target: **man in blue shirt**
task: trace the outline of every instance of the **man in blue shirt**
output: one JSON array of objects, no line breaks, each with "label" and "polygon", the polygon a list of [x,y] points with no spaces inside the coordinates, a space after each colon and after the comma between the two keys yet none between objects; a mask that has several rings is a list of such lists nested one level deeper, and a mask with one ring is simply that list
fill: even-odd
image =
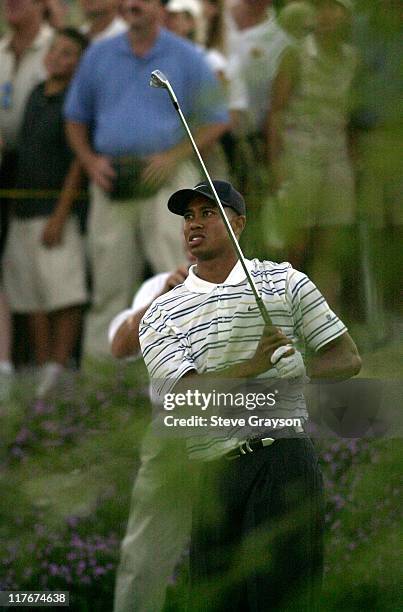
[{"label": "man in blue shirt", "polygon": [[[85,55],[71,87],[65,108],[68,134],[72,146],[90,178],[92,203],[89,220],[89,248],[93,277],[93,306],[88,316],[84,350],[88,355],[108,355],[106,330],[112,317],[129,305],[135,282],[141,280],[145,262],[157,273],[176,268],[183,260],[183,246],[177,238],[181,221],[172,220],[166,210],[166,202],[171,192],[199,177],[193,161],[193,152],[167,94],[149,87],[150,73],[158,68],[167,75],[175,91],[201,151],[210,148],[225,131],[228,117],[219,95],[218,83],[199,50],[190,43],[161,28],[162,10],[161,0],[125,0],[123,5],[130,32],[93,45]],[[127,171],[128,164],[137,168],[129,177],[129,191],[119,180]]]}]

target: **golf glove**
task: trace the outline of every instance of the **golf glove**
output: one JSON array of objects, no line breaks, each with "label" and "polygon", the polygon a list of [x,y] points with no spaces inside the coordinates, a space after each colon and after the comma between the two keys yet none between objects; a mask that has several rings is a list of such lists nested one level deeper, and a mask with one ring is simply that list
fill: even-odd
[{"label": "golf glove", "polygon": [[293,354],[287,357],[281,357],[286,353],[293,348],[291,344],[286,346],[283,346],[276,349],[271,357],[271,362],[277,371],[279,378],[286,379],[290,379],[303,377],[306,378],[306,371],[303,358],[300,352],[296,350]]}]

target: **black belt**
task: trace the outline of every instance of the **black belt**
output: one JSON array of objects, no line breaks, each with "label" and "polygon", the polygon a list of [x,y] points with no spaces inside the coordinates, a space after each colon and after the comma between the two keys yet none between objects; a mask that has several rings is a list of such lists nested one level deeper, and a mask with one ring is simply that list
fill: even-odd
[{"label": "black belt", "polygon": [[236,459],[248,455],[266,447],[270,446],[278,439],[292,438],[299,437],[297,438],[306,437],[306,433],[303,431],[292,431],[292,433],[289,428],[286,430],[280,430],[274,435],[277,437],[253,438],[245,441],[241,443],[233,449],[224,455],[224,459],[231,460]]},{"label": "black belt", "polygon": [[275,442],[275,438],[267,437],[268,438],[254,439],[246,440],[245,442],[241,443],[236,447],[224,455],[224,459],[231,460],[244,456],[271,445]]}]

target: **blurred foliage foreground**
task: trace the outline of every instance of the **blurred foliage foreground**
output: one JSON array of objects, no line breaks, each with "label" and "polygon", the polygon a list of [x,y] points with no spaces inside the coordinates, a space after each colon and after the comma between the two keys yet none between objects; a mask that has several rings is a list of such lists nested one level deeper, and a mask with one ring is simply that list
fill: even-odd
[{"label": "blurred foliage foreground", "polygon": [[[115,572],[119,555],[119,544],[125,530],[133,481],[138,467],[139,445],[150,415],[146,392],[145,374],[140,363],[117,369],[109,365],[83,376],[56,401],[33,402],[29,376],[19,385],[10,404],[1,408],[1,451],[0,590],[62,589],[70,591],[70,610],[79,611],[111,612]],[[326,507],[326,564],[323,610],[400,610],[399,584],[400,580],[399,544],[402,540],[401,511],[402,506],[400,472],[402,444],[400,440],[335,439],[320,442],[319,447],[327,494]],[[187,573],[183,570],[169,588],[167,610],[181,610]]]}]

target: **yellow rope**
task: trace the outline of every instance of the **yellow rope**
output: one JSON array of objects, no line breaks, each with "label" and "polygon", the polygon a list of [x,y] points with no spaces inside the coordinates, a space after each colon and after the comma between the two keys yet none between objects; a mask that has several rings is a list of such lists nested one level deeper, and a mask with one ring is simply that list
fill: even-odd
[{"label": "yellow rope", "polygon": [[[0,198],[5,199],[52,199],[60,197],[62,192],[59,190],[43,190],[31,189],[33,190],[25,189],[0,189]],[[87,193],[83,191],[74,192],[74,198],[82,198],[86,197]]]}]

